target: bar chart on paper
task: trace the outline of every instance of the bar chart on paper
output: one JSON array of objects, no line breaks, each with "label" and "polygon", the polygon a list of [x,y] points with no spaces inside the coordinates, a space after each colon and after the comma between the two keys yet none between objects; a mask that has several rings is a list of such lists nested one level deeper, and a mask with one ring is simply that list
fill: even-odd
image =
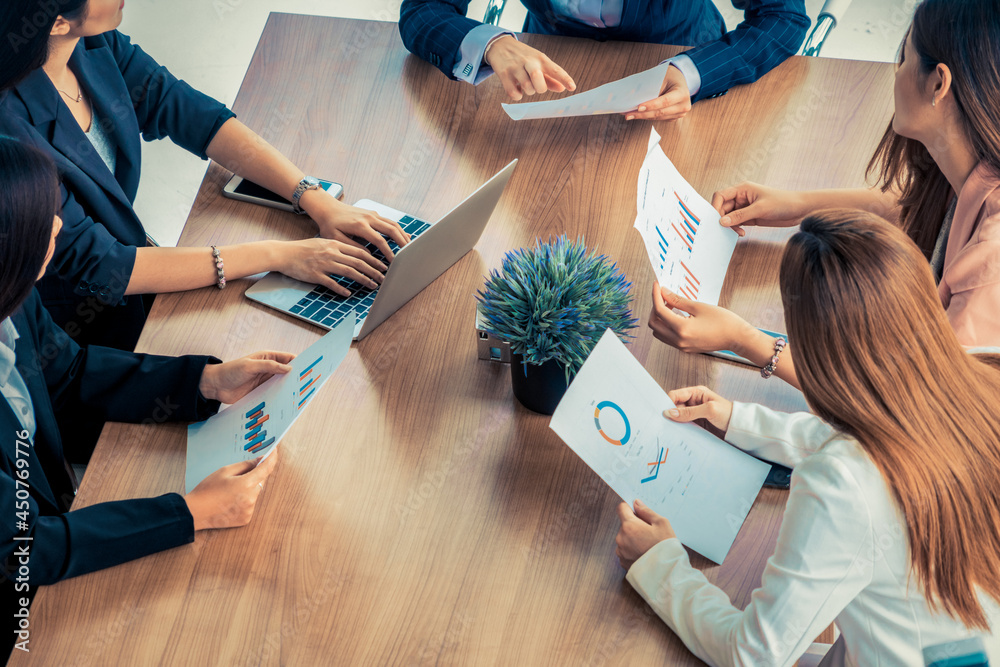
[{"label": "bar chart on paper", "polygon": [[719,225],[720,216],[684,179],[659,147],[659,137],[654,130],[651,136],[648,153],[639,174],[637,196],[637,216],[634,226],[643,237],[649,258],[660,285],[688,299],[717,305],[728,266],[738,237],[736,233]]},{"label": "bar chart on paper", "polygon": [[324,359],[320,355],[316,360],[311,363],[306,369],[299,373],[299,388],[296,395],[296,410],[301,410],[316,390],[317,383],[322,377],[322,373],[315,367]]},{"label": "bar chart on paper", "polygon": [[658,224],[654,224],[658,254],[658,262],[654,262],[657,275],[662,285],[692,300],[698,300],[702,284],[699,277],[689,265],[693,264],[694,248],[702,222],[675,190],[673,194],[676,200],[676,216],[669,223],[669,227],[665,230]]},{"label": "bar chart on paper", "polygon": [[272,452],[298,417],[304,413],[316,394],[337,368],[349,351],[356,319],[352,313],[336,327],[292,360],[290,372],[273,376],[241,399],[207,420],[188,426],[187,466],[185,481],[188,492],[215,470],[235,462],[253,460]]},{"label": "bar chart on paper", "polygon": [[245,413],[246,422],[244,426],[243,438],[245,442],[243,450],[254,454],[270,446],[275,441],[275,437],[268,438],[268,433],[265,427],[270,417],[266,410],[266,402],[262,402]]}]

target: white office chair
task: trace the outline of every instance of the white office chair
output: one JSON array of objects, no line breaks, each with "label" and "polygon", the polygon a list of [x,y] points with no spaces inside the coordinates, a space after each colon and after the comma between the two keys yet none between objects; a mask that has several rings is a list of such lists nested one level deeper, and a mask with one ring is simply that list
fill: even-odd
[{"label": "white office chair", "polygon": [[[851,0],[827,0],[817,18],[816,24],[805,40],[801,54],[807,56],[818,56],[827,37],[851,4]],[[498,25],[508,0],[490,0],[483,20],[484,24]]]},{"label": "white office chair", "polygon": [[499,22],[508,0],[490,0],[483,20],[483,24],[499,25]]},{"label": "white office chair", "polygon": [[813,28],[807,37],[802,48],[801,55],[814,57],[819,55],[825,41],[829,34],[846,12],[852,0],[826,0]]}]

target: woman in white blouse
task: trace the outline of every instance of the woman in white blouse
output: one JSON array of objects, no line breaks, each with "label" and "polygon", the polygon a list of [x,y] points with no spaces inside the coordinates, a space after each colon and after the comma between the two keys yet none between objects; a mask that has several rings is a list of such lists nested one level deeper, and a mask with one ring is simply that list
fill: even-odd
[{"label": "woman in white blouse", "polygon": [[616,551],[631,584],[698,657],[713,665],[792,665],[830,623],[836,623],[842,636],[822,665],[921,666],[923,648],[981,635],[994,665],[1000,660],[1000,356],[967,354],[950,327],[924,257],[903,232],[870,213],[843,210],[822,212],[805,219],[783,255],[780,282],[792,351],[804,394],[814,414],[781,414],[757,405],[731,403],[703,387],[676,390],[670,396],[678,407],[665,415],[680,422],[704,418],[725,432],[728,442],[757,456],[795,468],[777,547],[746,610],[735,608],[727,595],[694,569],[667,521],[636,500],[634,509],[623,503]]}]

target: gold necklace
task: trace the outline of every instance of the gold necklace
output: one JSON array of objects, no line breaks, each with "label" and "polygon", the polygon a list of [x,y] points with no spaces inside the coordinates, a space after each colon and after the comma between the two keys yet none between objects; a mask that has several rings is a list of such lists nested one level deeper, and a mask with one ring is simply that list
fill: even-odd
[{"label": "gold necklace", "polygon": [[82,92],[82,86],[78,93],[75,97],[68,93],[57,88],[57,91],[61,93],[70,99],[78,103],[82,102],[83,97]]}]

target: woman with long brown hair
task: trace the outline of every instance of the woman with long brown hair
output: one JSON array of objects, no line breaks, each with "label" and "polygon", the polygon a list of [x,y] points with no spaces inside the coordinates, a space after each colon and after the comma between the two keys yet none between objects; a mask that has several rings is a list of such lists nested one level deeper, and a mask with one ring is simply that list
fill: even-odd
[{"label": "woman with long brown hair", "polygon": [[[877,188],[792,192],[746,183],[715,193],[713,203],[723,216],[722,225],[740,227],[745,225],[792,226],[814,210],[841,207],[861,208],[897,222],[917,244],[934,270],[939,298],[962,345],[1000,345],[1000,76],[1000,4],[993,0],[924,0],[918,7],[902,51],[894,85],[895,114],[867,169],[880,180]],[[650,324],[657,338],[689,353],[730,349],[763,366],[774,352],[774,340],[727,310],[694,302],[656,287]],[[797,385],[793,363],[779,364],[776,374]],[[691,314],[686,318],[671,311],[673,307]]]},{"label": "woman with long brown hair", "polygon": [[692,566],[666,520],[639,503],[621,505],[617,553],[632,585],[697,656],[714,665],[792,665],[830,623],[838,624],[842,638],[822,665],[922,665],[921,649],[982,634],[992,661],[1000,660],[1000,397],[1000,356],[967,354],[942,310],[931,271],[920,250],[901,230],[871,213],[836,209],[807,217],[785,250],[780,275],[782,298],[803,393],[814,413],[782,414],[757,405],[731,403],[703,387],[680,389],[669,394],[678,407],[666,416],[683,423],[703,418],[725,431],[728,442],[755,455],[795,467],[776,549],[749,604],[743,612]]}]

